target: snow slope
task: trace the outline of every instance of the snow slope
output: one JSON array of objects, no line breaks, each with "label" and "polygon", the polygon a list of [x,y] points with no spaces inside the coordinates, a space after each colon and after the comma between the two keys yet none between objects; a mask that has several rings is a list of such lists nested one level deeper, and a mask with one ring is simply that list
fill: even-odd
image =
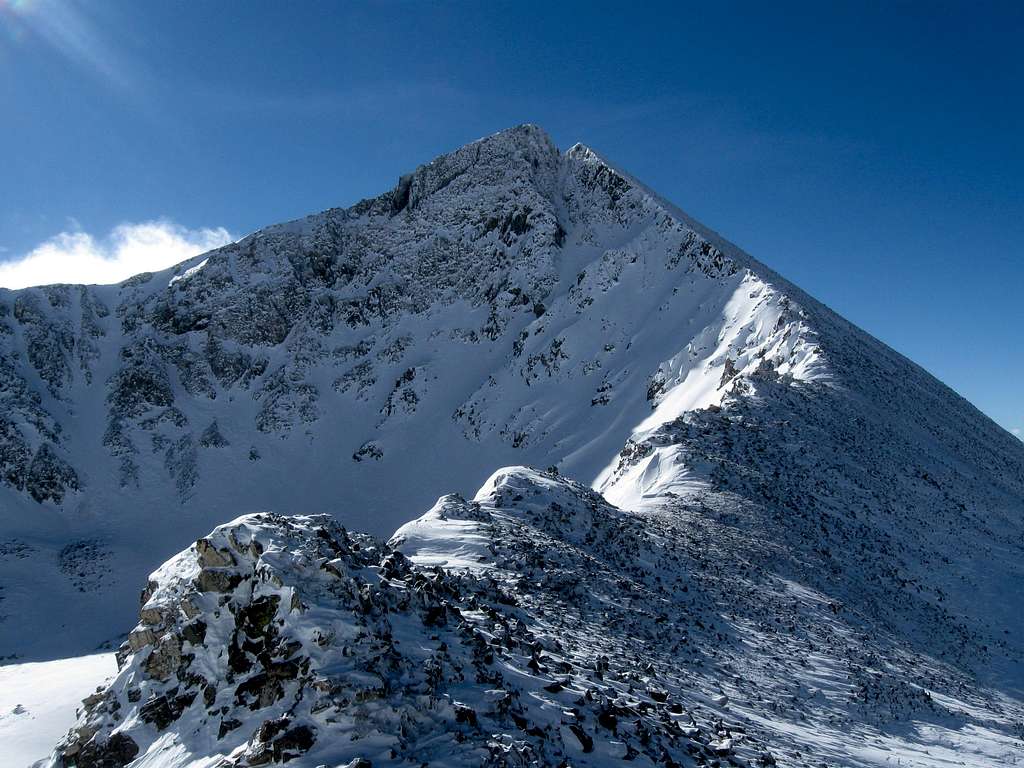
[{"label": "snow slope", "polygon": [[78,658],[0,666],[0,742],[3,754],[3,765],[13,768],[23,768],[45,757],[76,720],[76,710],[81,708],[81,700],[110,679],[117,671],[114,654],[97,654]]}]

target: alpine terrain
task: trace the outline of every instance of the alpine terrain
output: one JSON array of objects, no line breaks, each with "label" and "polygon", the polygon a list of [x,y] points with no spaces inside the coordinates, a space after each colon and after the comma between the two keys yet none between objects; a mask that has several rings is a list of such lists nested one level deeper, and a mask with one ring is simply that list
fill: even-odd
[{"label": "alpine terrain", "polygon": [[117,650],[118,673],[84,700],[75,725],[41,764],[82,768],[256,766],[727,766],[1012,766],[1024,761],[1024,445],[928,373],[858,329],[580,144],[562,153],[541,129],[527,124],[477,141],[420,167],[379,197],[275,226],[161,272],[109,286],[56,285],[0,293],[0,652],[21,662]]}]

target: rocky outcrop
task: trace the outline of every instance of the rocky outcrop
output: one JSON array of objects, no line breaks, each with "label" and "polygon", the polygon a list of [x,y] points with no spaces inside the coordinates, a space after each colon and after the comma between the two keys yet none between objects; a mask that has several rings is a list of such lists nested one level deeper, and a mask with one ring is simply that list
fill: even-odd
[{"label": "rocky outcrop", "polygon": [[[592,582],[598,594],[609,588],[622,595],[608,569],[623,563],[587,563],[572,549],[589,521],[599,541],[623,536],[623,516],[580,487],[564,482],[533,486],[532,475],[518,475],[502,491],[547,489],[555,492],[544,512],[525,512],[518,539],[507,541],[489,509],[452,495],[440,501],[438,514],[451,524],[467,520],[489,533],[494,570],[450,571],[417,565],[391,546],[347,531],[329,518],[251,515],[222,526],[155,572],[144,594],[139,624],[118,653],[120,672],[112,683],[86,700],[82,717],[55,752],[50,765],[91,765],[118,768],[141,756],[156,761],[170,747],[193,760],[223,754],[231,765],[392,765],[443,761],[453,765],[589,764],[588,758],[634,758],[682,764],[693,754],[755,754],[756,744],[724,750],[657,678],[664,673],[593,643],[589,648],[552,633],[543,617],[553,601],[576,594],[564,577],[573,561],[586,572],[607,575]],[[536,595],[520,596],[519,585],[546,556],[561,562]]]},{"label": "rocky outcrop", "polygon": [[25,489],[36,502],[51,500],[55,503],[60,504],[67,491],[77,491],[80,487],[76,472],[68,463],[59,457],[51,444],[45,442],[37,451],[29,464],[25,478]]},{"label": "rocky outcrop", "polygon": [[[883,588],[886,571],[861,574],[878,583],[874,592],[854,580],[841,602],[793,580],[812,552],[778,547],[736,526],[736,516],[760,514],[737,499],[727,503],[720,491],[683,499],[663,496],[658,507],[635,512],[612,507],[601,495],[557,473],[510,466],[495,473],[472,500],[449,493],[424,515],[401,527],[388,543],[348,531],[326,516],[247,515],[219,528],[156,570],[143,593],[139,621],[118,653],[118,677],[85,701],[83,714],[51,757],[50,766],[92,764],[119,768],[140,757],[153,766],[218,758],[235,767],[288,763],[295,766],[444,764],[456,766],[615,765],[625,761],[651,765],[818,766],[850,754],[845,734],[854,726],[859,738],[888,739],[895,724],[923,718],[959,729],[974,720],[954,703],[976,684],[954,656],[927,655],[907,643],[892,615],[870,614],[869,605],[885,602],[907,623],[928,617],[895,583]],[[985,652],[975,637],[941,638],[941,625],[922,621],[937,642]],[[638,444],[621,456],[626,465],[650,459],[654,453]],[[999,717],[1021,711],[1004,697]],[[843,684],[820,690],[829,674]]]}]

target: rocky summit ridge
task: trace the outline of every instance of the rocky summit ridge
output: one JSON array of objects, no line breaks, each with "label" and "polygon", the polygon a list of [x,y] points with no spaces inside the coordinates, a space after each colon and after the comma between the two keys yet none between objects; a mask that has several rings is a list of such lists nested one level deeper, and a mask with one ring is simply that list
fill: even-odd
[{"label": "rocky summit ridge", "polygon": [[[43,655],[119,646],[120,674],[88,701],[79,723],[51,759],[69,765],[422,765],[883,765],[1010,764],[1021,757],[1024,524],[1024,446],[923,370],[851,324],[581,144],[561,153],[536,126],[520,126],[465,146],[417,169],[380,197],[266,229],[166,271],[111,286],[57,286],[0,292],[2,523],[0,530],[0,651]],[[125,636],[138,586],[149,578],[137,627]]]}]

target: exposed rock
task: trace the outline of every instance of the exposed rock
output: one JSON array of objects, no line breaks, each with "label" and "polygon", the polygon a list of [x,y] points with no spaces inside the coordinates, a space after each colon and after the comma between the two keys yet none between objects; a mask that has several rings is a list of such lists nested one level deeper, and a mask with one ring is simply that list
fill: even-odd
[{"label": "exposed rock", "polygon": [[149,653],[144,666],[146,674],[160,681],[166,681],[176,672],[182,661],[180,640],[175,634],[168,634],[161,638],[155,648]]},{"label": "exposed rock", "polygon": [[199,441],[200,446],[208,448],[214,447],[215,448],[228,447],[230,443],[220,432],[217,420],[213,420],[210,424],[203,432]]},{"label": "exposed rock", "polygon": [[196,585],[200,592],[228,592],[233,590],[242,580],[242,576],[238,574],[228,572],[223,570],[203,569],[200,572],[196,580]]},{"label": "exposed rock", "polygon": [[157,638],[154,632],[148,628],[134,631],[128,634],[128,642],[131,648],[132,652],[137,652],[147,646],[154,644]]},{"label": "exposed rock", "polygon": [[[537,618],[561,590],[557,578],[523,603],[512,596],[526,563],[568,558],[593,574],[588,583],[615,592],[616,602],[603,597],[595,607],[622,603],[622,617],[638,609],[616,577],[574,552],[577,518],[588,518],[601,541],[625,519],[569,480],[547,480],[564,495],[540,515],[506,506],[503,527],[488,531],[493,570],[458,574],[416,565],[394,549],[363,535],[350,533],[326,517],[290,518],[253,514],[218,529],[156,572],[146,607],[165,606],[166,632],[149,651],[129,640],[120,671],[55,755],[72,755],[86,743],[110,743],[115,731],[130,737],[148,759],[171,745],[198,759],[209,745],[208,729],[216,729],[218,753],[242,755],[241,764],[253,766],[297,761],[319,744],[329,745],[338,765],[367,766],[362,735],[377,732],[390,746],[391,760],[499,766],[507,763],[507,743],[540,764],[557,764],[567,748],[587,753],[610,749],[610,739],[629,740],[631,748],[653,760],[669,755],[682,762],[692,741],[662,719],[666,706],[650,696],[628,725],[594,735],[581,724],[608,708],[602,692],[613,679],[622,685],[641,669],[620,657],[598,678],[591,670],[589,645],[569,646]],[[245,574],[254,574],[251,589],[191,596],[192,583],[181,577],[209,557],[233,551],[236,562],[213,571],[239,583]],[[495,526],[493,512],[453,495],[442,499],[436,519],[447,525]],[[540,675],[548,696],[573,706],[580,720],[560,729],[547,726],[549,708],[533,694],[532,675]],[[507,498],[525,500],[528,480],[513,471],[504,487],[522,489]],[[198,600],[202,616],[189,620],[173,606]],[[584,508],[568,501],[582,493]],[[142,624],[129,637],[152,631]],[[155,742],[149,727],[166,736]],[[545,669],[559,669],[556,680]]]},{"label": "exposed rock", "polygon": [[219,568],[231,566],[235,565],[235,560],[230,551],[226,547],[222,550],[215,548],[208,539],[203,538],[196,541],[196,547],[198,563],[203,568]]},{"label": "exposed rock", "polygon": [[134,760],[139,752],[139,746],[128,736],[121,733],[114,733],[105,741],[99,742],[92,740],[80,747],[72,746],[64,752],[66,756],[65,765],[72,766],[76,768],[122,768]]},{"label": "exposed rock", "polygon": [[50,443],[44,443],[38,450],[30,463],[25,480],[25,488],[36,502],[51,501],[58,505],[62,502],[67,491],[76,491],[80,488],[77,474],[72,467],[59,457]]},{"label": "exposed rock", "polygon": [[359,448],[352,456],[353,461],[360,462],[366,459],[381,460],[385,454],[376,442],[371,440],[364,443]]}]

